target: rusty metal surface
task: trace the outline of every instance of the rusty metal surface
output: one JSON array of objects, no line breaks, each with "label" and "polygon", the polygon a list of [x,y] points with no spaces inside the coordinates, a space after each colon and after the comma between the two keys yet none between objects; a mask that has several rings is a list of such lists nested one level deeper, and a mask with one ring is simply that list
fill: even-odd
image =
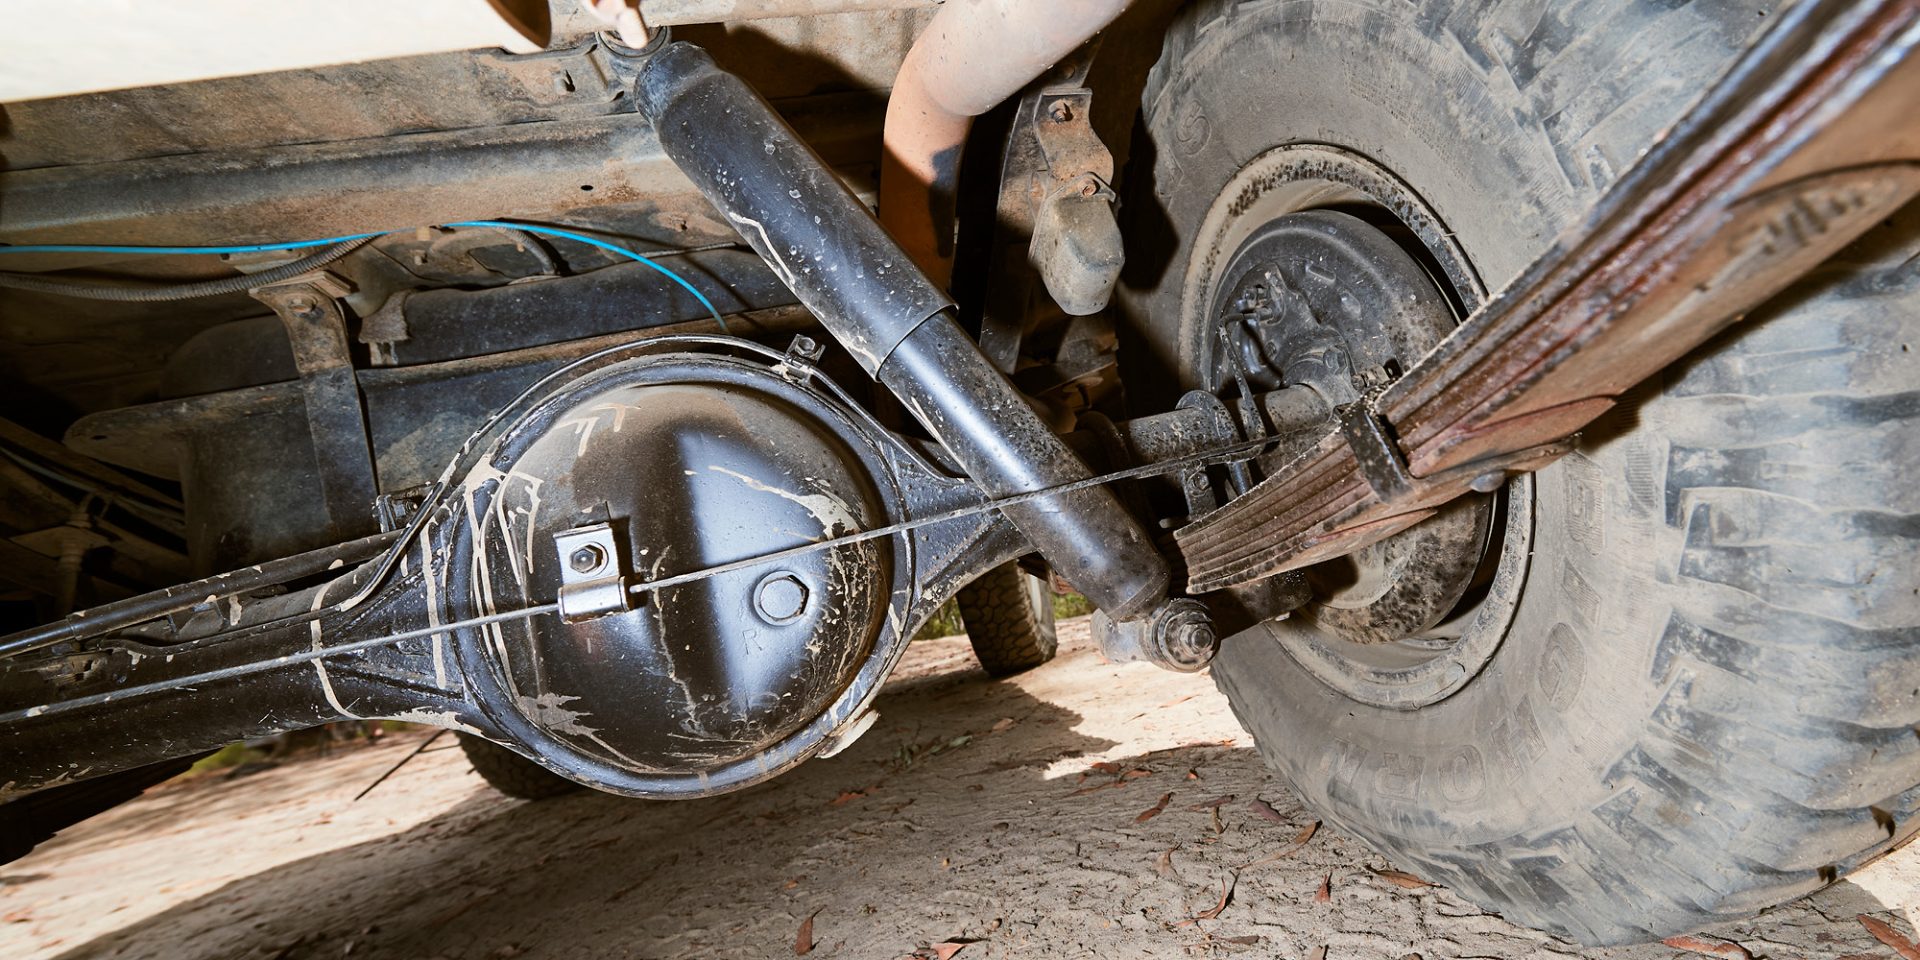
[{"label": "rusty metal surface", "polygon": [[1920,42],[1920,1],[1830,2],[1798,6],[1779,22],[1596,207],[1593,213],[1368,407],[1412,481],[1403,492],[1375,490],[1346,436],[1337,431],[1232,504],[1177,534],[1194,591],[1219,589],[1350,552],[1420,521],[1446,500],[1549,462],[1568,449],[1564,439],[1609,409],[1623,392],[1694,348],[1803,274],[1920,191],[1920,60],[1909,55]]},{"label": "rusty metal surface", "polygon": [[897,10],[938,6],[943,0],[644,0],[639,7],[648,26],[658,26],[812,16],[853,12]]},{"label": "rusty metal surface", "polygon": [[[1043,194],[1033,214],[1029,259],[1056,303],[1069,315],[1086,316],[1104,311],[1125,261],[1123,238],[1114,215],[1115,195],[1110,186],[1115,168],[1112,154],[1096,133],[1090,121],[1093,91],[1085,86],[1048,86],[1028,112],[1015,122],[1029,126],[1045,161],[1045,176],[1034,176],[1032,185]],[[1092,58],[1088,49],[1074,79],[1082,82]]]},{"label": "rusty metal surface", "polygon": [[[590,118],[631,112],[624,95],[631,82],[588,22],[571,27],[562,21],[552,48],[528,54],[486,49],[443,53],[0,104],[0,170],[9,171],[321,143]],[[841,16],[688,26],[674,31],[712,48],[725,66],[743,72],[775,101],[814,95],[885,89],[930,9],[887,9]]]},{"label": "rusty metal surface", "polygon": [[329,522],[325,535],[335,540],[374,532],[373,502],[379,491],[373,451],[370,443],[365,406],[354,371],[344,312],[337,298],[349,291],[341,281],[323,273],[255,289],[252,294],[275,311],[284,325],[300,380],[322,495]]},{"label": "rusty metal surface", "polygon": [[[690,232],[702,242],[731,235],[699,202],[692,185],[662,153],[650,127],[635,114],[585,120],[533,123],[469,130],[0,173],[0,237],[12,243],[203,243],[260,241],[506,216],[549,218],[587,207],[644,202],[659,206],[657,234],[662,241],[681,241]],[[791,104],[786,118],[831,164],[868,164],[877,145],[877,117],[837,98]],[[76,264],[72,256],[21,255],[8,264],[15,269]]]},{"label": "rusty metal surface", "polygon": [[15,170],[365,138],[599,116],[621,110],[605,53],[590,39],[527,56],[494,51],[446,53],[21,102],[0,106],[7,122],[0,136],[0,169]]},{"label": "rusty metal surface", "polygon": [[[1040,143],[1037,119],[1046,117],[1044,92],[1029,87],[1017,105],[1001,151],[999,183],[991,224],[990,251],[986,254],[978,317],[980,348],[998,368],[1010,375],[1016,371],[1023,338],[1039,318],[1033,315],[1037,307],[1034,289],[1038,276],[1027,266],[1025,255],[1031,240],[1036,210],[1046,194],[1048,158]],[[1072,85],[1083,81],[1090,58],[1078,53],[1059,63],[1043,81]],[[956,283],[956,291],[966,282],[964,277]]]},{"label": "rusty metal surface", "polygon": [[901,64],[888,105],[881,179],[880,219],[922,270],[943,287],[949,282],[953,256],[952,211],[960,154],[974,117],[985,113],[1041,76],[1119,16],[1127,0],[1058,0],[1054,3],[1021,5],[1010,0],[984,0],[942,7]]}]

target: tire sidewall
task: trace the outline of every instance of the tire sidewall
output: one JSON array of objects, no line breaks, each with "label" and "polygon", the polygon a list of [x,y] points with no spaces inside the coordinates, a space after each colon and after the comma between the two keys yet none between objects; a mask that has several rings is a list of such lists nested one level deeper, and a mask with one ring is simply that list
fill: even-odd
[{"label": "tire sidewall", "polygon": [[[1654,468],[1666,465],[1657,400],[1596,426],[1578,452],[1537,475],[1532,552],[1521,599],[1501,646],[1482,672],[1451,697],[1412,711],[1369,706],[1339,695],[1296,663],[1274,633],[1299,627],[1271,624],[1226,640],[1214,675],[1268,758],[1308,804],[1334,822],[1483,901],[1507,899],[1451,866],[1435,852],[1547,835],[1587,816],[1615,788],[1611,772],[1659,704],[1667,677],[1655,654],[1676,594],[1672,569],[1659,558],[1676,556]],[[1585,145],[1555,135],[1554,118],[1535,115],[1536,101],[1499,62],[1499,24],[1480,24],[1478,49],[1461,40],[1462,25],[1441,26],[1407,4],[1205,4],[1190,12],[1148,86],[1143,113],[1151,166],[1136,163],[1134,222],[1145,262],[1130,264],[1125,306],[1161,376],[1191,387],[1198,377],[1180,368],[1183,334],[1142,318],[1179,317],[1194,230],[1236,170],[1285,142],[1322,143],[1361,154],[1403,179],[1455,236],[1487,288],[1497,289],[1549,245],[1624,166],[1601,134]],[[1667,88],[1638,98],[1636,110],[1661,97],[1675,110],[1685,98]],[[1622,17],[1639,16],[1643,5],[1621,3]]]}]

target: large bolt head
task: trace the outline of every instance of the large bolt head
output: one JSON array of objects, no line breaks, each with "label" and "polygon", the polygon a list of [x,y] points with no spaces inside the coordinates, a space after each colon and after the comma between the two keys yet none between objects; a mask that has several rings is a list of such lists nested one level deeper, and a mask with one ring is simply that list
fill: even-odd
[{"label": "large bolt head", "polygon": [[1159,665],[1179,672],[1196,672],[1206,666],[1218,651],[1219,641],[1208,614],[1203,605],[1190,598],[1175,598],[1167,603],[1156,615],[1155,636]]},{"label": "large bolt head", "polygon": [[787,623],[797,619],[806,612],[809,599],[809,591],[803,581],[793,573],[779,572],[762,579],[755,591],[755,609],[768,623],[779,624]]}]

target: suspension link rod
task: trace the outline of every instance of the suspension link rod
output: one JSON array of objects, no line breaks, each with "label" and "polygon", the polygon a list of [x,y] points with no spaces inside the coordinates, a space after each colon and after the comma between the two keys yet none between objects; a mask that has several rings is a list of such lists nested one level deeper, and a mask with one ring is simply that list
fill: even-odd
[{"label": "suspension link rod", "polygon": [[1496,490],[1511,473],[1537,469],[1571,449],[1570,437],[1612,407],[1628,390],[1711,338],[1920,193],[1920,57],[1920,0],[1815,0],[1793,6],[1597,205],[1580,227],[1566,235],[1394,384],[1342,412],[1340,428],[1235,501],[1176,533],[1193,593],[1221,589],[1352,552],[1429,517],[1437,506],[1470,490]]}]

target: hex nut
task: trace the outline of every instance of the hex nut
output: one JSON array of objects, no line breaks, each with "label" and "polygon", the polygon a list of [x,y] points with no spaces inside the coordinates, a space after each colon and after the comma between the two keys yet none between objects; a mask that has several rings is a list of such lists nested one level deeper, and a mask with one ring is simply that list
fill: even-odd
[{"label": "hex nut", "polygon": [[806,611],[810,597],[808,589],[804,583],[797,575],[782,571],[770,575],[762,579],[755,589],[755,610],[767,622],[775,624],[787,623],[799,618]]},{"label": "hex nut", "polygon": [[573,551],[569,558],[569,564],[575,573],[590,574],[599,569],[606,561],[606,552],[598,546],[593,544],[585,544]]}]

